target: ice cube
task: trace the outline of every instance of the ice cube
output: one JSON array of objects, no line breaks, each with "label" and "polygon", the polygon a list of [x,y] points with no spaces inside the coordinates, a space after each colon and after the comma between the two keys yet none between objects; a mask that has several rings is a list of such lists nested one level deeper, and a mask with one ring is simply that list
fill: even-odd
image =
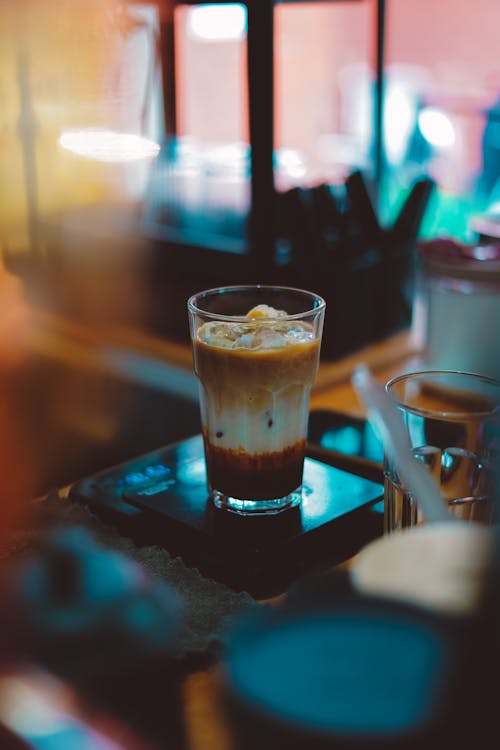
[{"label": "ice cube", "polygon": [[260,333],[260,348],[267,350],[274,349],[280,349],[287,346],[287,334],[270,328],[263,328]]},{"label": "ice cube", "polygon": [[238,335],[233,326],[226,323],[214,322],[207,322],[200,327],[197,334],[199,339],[200,340],[212,346],[216,346],[222,348],[230,348]]},{"label": "ice cube", "polygon": [[287,337],[290,344],[294,344],[307,343],[314,339],[314,332],[311,327],[306,325],[299,322],[297,322],[290,325],[287,333]]},{"label": "ice cube", "polygon": [[246,317],[249,318],[265,318],[269,319],[282,318],[287,316],[287,312],[283,310],[279,310],[265,304],[259,304],[247,312]]},{"label": "ice cube", "polygon": [[261,336],[253,332],[248,332],[241,335],[236,339],[232,345],[232,348],[255,349],[261,347]]}]

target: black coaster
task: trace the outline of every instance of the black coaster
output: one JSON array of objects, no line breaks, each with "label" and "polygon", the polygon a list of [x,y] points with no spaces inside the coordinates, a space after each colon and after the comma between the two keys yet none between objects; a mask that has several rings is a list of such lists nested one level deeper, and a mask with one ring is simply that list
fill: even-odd
[{"label": "black coaster", "polygon": [[182,557],[187,564],[198,567],[202,573],[239,590],[246,590],[258,597],[270,596],[285,590],[290,583],[313,568],[327,564],[337,564],[355,553],[366,543],[382,533],[382,516],[377,505],[383,494],[382,485],[306,457],[304,468],[303,502],[300,506],[272,515],[240,516],[225,510],[217,510],[208,498],[202,438],[197,436],[108,469],[73,485],[69,497],[88,504],[94,511],[117,524],[121,531],[139,542],[159,544]]}]

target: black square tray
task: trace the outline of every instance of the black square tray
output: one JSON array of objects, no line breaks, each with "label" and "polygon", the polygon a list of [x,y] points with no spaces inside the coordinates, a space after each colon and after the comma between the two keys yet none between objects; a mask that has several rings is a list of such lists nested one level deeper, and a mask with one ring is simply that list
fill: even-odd
[{"label": "black square tray", "polygon": [[257,597],[267,597],[283,591],[296,579],[314,568],[341,562],[357,552],[366,543],[382,533],[383,521],[378,502],[384,493],[382,485],[307,457],[304,466],[303,500],[301,506],[266,516],[239,516],[230,512],[216,509],[208,498],[202,437],[197,436],[138,457],[75,483],[70,489],[69,498],[84,502],[106,521],[114,523],[122,533],[132,536],[137,543],[162,545],[172,554],[181,556],[187,564],[198,567],[202,573],[239,590],[246,590]]}]

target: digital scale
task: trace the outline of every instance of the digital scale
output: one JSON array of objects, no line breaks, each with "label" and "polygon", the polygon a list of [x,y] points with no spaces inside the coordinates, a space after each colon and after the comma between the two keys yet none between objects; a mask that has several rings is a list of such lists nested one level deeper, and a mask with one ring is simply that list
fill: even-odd
[{"label": "digital scale", "polygon": [[365,544],[382,533],[383,519],[379,502],[383,495],[383,485],[309,458],[305,459],[302,504],[272,515],[243,516],[216,508],[208,497],[202,435],[197,435],[184,441],[168,446],[105,470],[74,484],[69,491],[70,499],[87,504],[96,515],[116,526],[120,532],[131,537],[139,544],[157,544],[183,559],[187,565],[197,567],[202,574],[260,598],[283,592],[296,579],[315,568],[339,563],[354,554]]}]

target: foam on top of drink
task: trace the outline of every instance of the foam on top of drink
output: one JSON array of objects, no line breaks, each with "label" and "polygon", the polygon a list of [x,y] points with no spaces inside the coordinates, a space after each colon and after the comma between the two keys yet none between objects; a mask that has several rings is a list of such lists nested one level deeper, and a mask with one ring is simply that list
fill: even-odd
[{"label": "foam on top of drink", "polygon": [[202,342],[210,346],[223,349],[254,350],[275,350],[312,342],[315,338],[314,329],[308,324],[300,321],[286,320],[287,314],[284,310],[278,310],[266,305],[258,305],[250,310],[246,315],[250,322],[220,321],[211,321],[204,324],[198,329],[197,338]]}]

